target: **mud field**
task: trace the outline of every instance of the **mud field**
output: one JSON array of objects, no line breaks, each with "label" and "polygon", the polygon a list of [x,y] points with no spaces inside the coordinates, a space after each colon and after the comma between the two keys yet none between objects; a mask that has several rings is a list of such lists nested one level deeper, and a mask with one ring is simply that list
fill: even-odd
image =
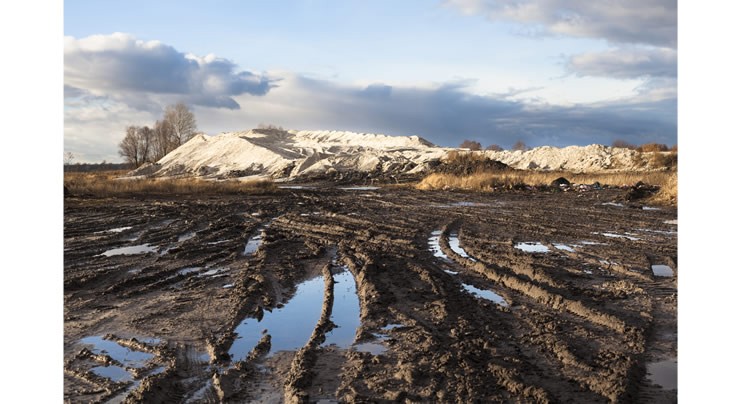
[{"label": "mud field", "polygon": [[106,199],[71,197],[64,199],[64,399],[68,402],[534,402],[675,402],[677,341],[677,213],[675,207],[645,208],[642,204],[624,201],[624,190],[612,189],[584,192],[515,191],[491,193],[423,192],[405,188],[351,189],[318,186],[283,188],[270,195],[251,196]]}]

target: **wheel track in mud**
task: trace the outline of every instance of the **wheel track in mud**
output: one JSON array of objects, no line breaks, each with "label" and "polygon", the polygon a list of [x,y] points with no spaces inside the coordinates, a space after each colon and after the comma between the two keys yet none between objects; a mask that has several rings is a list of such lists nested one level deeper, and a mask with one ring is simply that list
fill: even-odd
[{"label": "wheel track in mud", "polygon": [[[126,308],[121,302],[159,294],[176,286],[182,288],[179,306],[184,310],[202,300],[201,293],[227,281],[235,284],[231,290],[218,290],[218,301],[227,302],[222,315],[214,317],[196,339],[215,356],[222,355],[234,337],[230,333],[243,318],[280,301],[329,247],[335,244],[355,277],[362,314],[358,340],[367,340],[383,326],[393,323],[403,326],[391,333],[387,353],[379,355],[350,351],[344,352],[337,398],[348,401],[380,399],[395,400],[462,402],[478,400],[607,402],[643,397],[646,336],[652,329],[653,298],[675,295],[675,284],[649,276],[649,265],[658,261],[676,264],[675,236],[656,234],[637,241],[611,238],[593,232],[631,233],[636,228],[671,230],[664,222],[672,212],[649,212],[601,205],[598,199],[581,200],[571,195],[554,210],[542,207],[542,202],[562,196],[480,196],[464,194],[428,194],[401,190],[359,199],[345,193],[291,192],[287,202],[230,201],[206,210],[213,202],[174,202],[154,207],[149,216],[137,215],[138,206],[111,207],[108,213],[95,212],[89,222],[65,212],[65,276],[65,296],[72,300],[104,291],[116,312]],[[507,309],[467,293],[425,246],[430,232],[447,227],[441,246],[463,278],[482,288],[492,288],[516,305]],[[315,362],[304,358],[322,354],[322,349],[309,344],[290,366],[291,387],[283,391],[290,402],[316,398],[312,382]],[[126,275],[133,261],[127,257],[89,258],[91,253],[116,247],[132,233],[140,233],[135,242],[175,246],[164,255],[146,254],[135,262],[144,268],[135,276]],[[185,266],[231,267],[223,281],[184,276],[167,279]],[[240,256],[245,242],[269,217],[274,219],[259,250],[251,257]],[[514,244],[521,241],[541,241],[554,250],[543,256],[515,251]],[[136,218],[131,230],[105,235],[103,243],[90,248],[89,233],[122,226]],[[476,265],[450,250],[447,236],[453,227],[467,253],[479,260]],[[161,323],[167,313],[150,310],[127,322],[134,329],[149,321]],[[141,389],[143,394],[177,382],[178,376],[166,372]],[[586,239],[608,244],[580,247],[573,253],[553,249],[553,243],[575,243]],[[478,200],[481,206],[440,207],[460,197]],[[173,222],[145,230],[145,226],[174,218]],[[194,238],[178,242],[179,235],[196,231]],[[621,262],[604,266],[600,260]],[[258,219],[250,215],[256,210],[262,211]],[[205,243],[227,240],[209,247]]]}]

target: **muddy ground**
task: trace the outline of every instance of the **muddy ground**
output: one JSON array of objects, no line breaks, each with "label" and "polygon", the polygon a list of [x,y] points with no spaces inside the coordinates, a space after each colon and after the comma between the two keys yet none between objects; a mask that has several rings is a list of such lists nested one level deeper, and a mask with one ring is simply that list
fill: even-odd
[{"label": "muddy ground", "polygon": [[[67,197],[64,204],[64,399],[68,402],[541,402],[676,402],[675,361],[677,354],[677,229],[675,208],[643,209],[643,203],[624,201],[625,190],[608,189],[579,192],[512,191],[491,193],[423,192],[405,188],[344,190],[336,187],[321,187],[283,190],[260,196],[109,198]],[[350,342],[328,344],[331,334],[350,329]],[[242,327],[257,326],[257,339],[248,344]],[[299,345],[282,351],[283,339],[298,337]],[[672,276],[654,276],[652,265],[661,265]],[[273,315],[277,322],[262,332],[261,325]],[[336,282],[343,270],[353,275]]]}]

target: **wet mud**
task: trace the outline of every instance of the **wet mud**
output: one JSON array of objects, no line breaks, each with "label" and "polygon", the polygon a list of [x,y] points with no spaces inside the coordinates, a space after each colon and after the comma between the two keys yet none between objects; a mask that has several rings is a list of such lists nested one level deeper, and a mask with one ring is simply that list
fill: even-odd
[{"label": "wet mud", "polygon": [[103,402],[384,402],[676,402],[678,393],[675,378],[677,350],[677,213],[675,208],[645,209],[634,200],[616,208],[603,201],[625,200],[621,190],[610,189],[581,193],[516,191],[486,194],[418,191],[397,187],[340,189],[322,183],[299,188],[282,188],[268,195],[246,196],[124,199],[66,198],[64,208],[64,401],[74,403]]}]

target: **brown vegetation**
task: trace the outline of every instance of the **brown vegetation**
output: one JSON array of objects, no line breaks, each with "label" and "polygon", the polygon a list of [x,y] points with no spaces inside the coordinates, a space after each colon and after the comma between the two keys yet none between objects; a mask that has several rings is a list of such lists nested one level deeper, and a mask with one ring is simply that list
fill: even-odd
[{"label": "brown vegetation", "polygon": [[466,148],[472,151],[477,151],[482,150],[482,146],[480,142],[465,139],[459,146],[461,148]]},{"label": "brown vegetation", "polygon": [[447,189],[468,190],[485,192],[497,189],[509,189],[521,187],[537,187],[546,186],[559,177],[563,177],[575,184],[591,184],[598,182],[603,185],[622,187],[633,185],[640,182],[661,187],[655,198],[655,203],[670,203],[675,204],[677,200],[677,173],[673,171],[651,172],[588,173],[574,173],[559,171],[551,171],[505,170],[497,172],[478,173],[462,176],[438,173],[429,175],[416,185],[416,189],[423,190],[434,190]]},{"label": "brown vegetation", "polygon": [[270,180],[253,180],[247,181],[231,180],[223,181],[203,180],[195,178],[167,178],[163,179],[143,178],[137,178],[133,179],[121,178],[126,172],[126,170],[89,173],[65,172],[64,181],[65,194],[76,195],[89,195],[102,197],[150,194],[198,194],[202,195],[215,194],[251,194],[268,192],[276,189],[275,185]]}]

